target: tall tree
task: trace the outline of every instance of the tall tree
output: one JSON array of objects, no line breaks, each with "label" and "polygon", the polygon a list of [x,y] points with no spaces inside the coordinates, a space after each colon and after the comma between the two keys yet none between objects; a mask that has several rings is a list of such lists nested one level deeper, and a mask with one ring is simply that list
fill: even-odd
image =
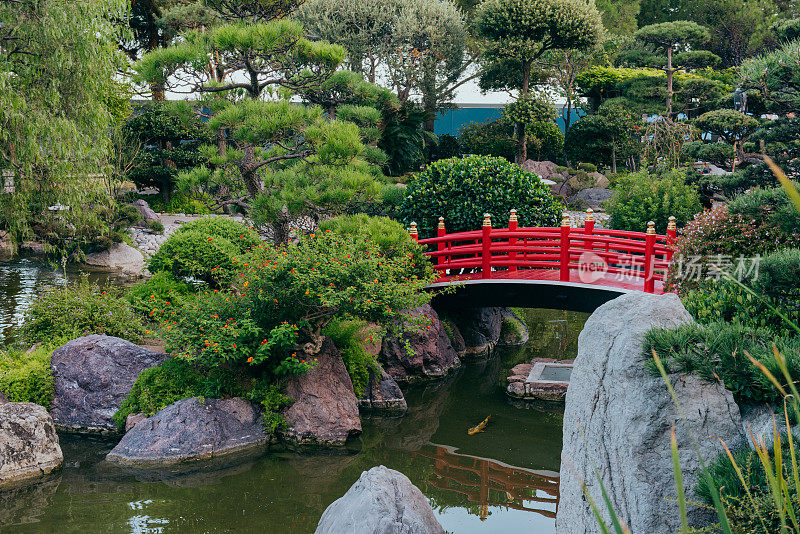
[{"label": "tall tree", "polygon": [[685,66],[713,62],[716,56],[709,52],[697,50],[688,50],[691,45],[706,42],[709,37],[708,31],[700,25],[690,21],[675,21],[649,25],[638,30],[633,36],[642,43],[654,45],[664,52],[666,59],[664,66],[655,56],[657,64],[666,74],[666,113],[667,119],[671,119],[673,111],[673,103],[674,89],[673,84],[674,76],[678,66]]},{"label": "tall tree", "polygon": [[603,24],[606,30],[615,35],[632,35],[638,27],[637,21],[637,17],[640,11],[640,4],[641,0],[597,0],[596,4],[598,10],[601,14]]},{"label": "tall tree", "polygon": [[[520,108],[530,107],[531,76],[534,63],[550,50],[585,50],[594,46],[600,39],[602,28],[600,17],[593,3],[580,0],[486,0],[476,14],[476,28],[479,36],[485,40],[484,59],[488,64],[487,72],[482,80],[482,88],[495,83],[516,90],[516,99]],[[527,138],[524,122],[517,123],[517,162],[522,164],[527,158]],[[494,81],[487,83],[490,78]]]}]

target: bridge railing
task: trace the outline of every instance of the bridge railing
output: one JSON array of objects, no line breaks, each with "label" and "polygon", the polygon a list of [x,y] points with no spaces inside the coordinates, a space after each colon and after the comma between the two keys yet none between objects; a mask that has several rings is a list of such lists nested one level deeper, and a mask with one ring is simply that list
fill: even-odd
[{"label": "bridge railing", "polygon": [[[643,279],[644,291],[654,293],[656,281],[664,281],[674,249],[676,234],[675,218],[671,216],[666,236],[656,234],[653,221],[649,222],[646,233],[595,228],[592,209],[587,214],[583,228],[572,228],[568,214],[564,213],[560,227],[518,228],[516,210],[512,210],[507,228],[493,228],[490,215],[485,214],[482,230],[446,234],[444,219],[440,217],[436,237],[418,241],[430,248],[425,254],[430,257],[435,267],[443,276],[479,272],[482,279],[516,277],[515,271],[535,269],[559,270],[559,281],[569,281],[571,273],[577,271],[582,279],[612,275],[625,279]],[[413,238],[418,239],[416,224],[412,223],[410,231]]]}]

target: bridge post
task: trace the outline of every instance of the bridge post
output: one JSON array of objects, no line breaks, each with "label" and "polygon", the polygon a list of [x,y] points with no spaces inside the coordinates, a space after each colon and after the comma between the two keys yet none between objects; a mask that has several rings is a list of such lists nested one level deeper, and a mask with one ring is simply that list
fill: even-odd
[{"label": "bridge post", "polygon": [[560,281],[569,281],[570,241],[569,236],[571,231],[569,214],[565,212],[562,215],[560,239]]},{"label": "bridge post", "polygon": [[[437,228],[437,237],[444,237],[446,233],[444,217],[440,215]],[[443,256],[436,256],[434,263],[436,265],[440,265],[446,261]],[[443,251],[445,247],[445,242],[441,241],[437,243],[437,251]]]},{"label": "bridge post", "polygon": [[670,215],[666,235],[666,242],[668,250],[666,257],[667,262],[670,262],[674,252],[673,248],[672,248],[675,244],[677,231],[676,226],[676,218]]},{"label": "bridge post", "polygon": [[488,213],[484,215],[482,230],[482,279],[489,279],[492,277],[491,270],[491,217]]},{"label": "bridge post", "polygon": [[[584,226],[584,232],[587,237],[593,235],[595,221],[594,220],[594,211],[589,207],[586,211],[586,216]],[[584,249],[590,251],[594,248],[593,244],[593,240],[586,238],[588,239],[584,239]]]},{"label": "bridge post", "polygon": [[[516,231],[518,226],[517,211],[516,209],[511,209],[510,213],[509,224],[508,228],[510,232]],[[512,261],[516,261],[517,253],[513,251],[509,253],[509,259]],[[513,247],[517,244],[517,239],[513,237],[509,239],[509,245]],[[509,271],[517,271],[517,265],[509,266]]]},{"label": "bridge post", "polygon": [[656,238],[655,229],[655,224],[652,220],[647,223],[647,230],[645,240],[645,244],[644,287],[644,291],[648,293],[654,293],[655,280],[654,275],[654,251]]},{"label": "bridge post", "polygon": [[410,227],[409,231],[410,237],[415,241],[419,241],[419,239],[417,227],[417,223],[412,221]]}]

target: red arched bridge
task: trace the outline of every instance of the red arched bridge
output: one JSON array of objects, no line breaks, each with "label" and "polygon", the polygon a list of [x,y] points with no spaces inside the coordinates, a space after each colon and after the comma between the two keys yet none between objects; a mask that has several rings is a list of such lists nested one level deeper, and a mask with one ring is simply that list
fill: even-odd
[{"label": "red arched bridge", "polygon": [[[664,280],[673,253],[676,234],[675,218],[671,216],[666,236],[655,234],[654,222],[649,222],[645,233],[595,228],[592,210],[588,210],[583,228],[572,228],[568,214],[564,214],[560,227],[519,228],[516,211],[512,209],[507,227],[493,228],[490,216],[485,214],[482,230],[447,234],[444,218],[440,217],[436,237],[419,240],[440,276],[432,289],[456,286],[455,292],[446,292],[436,298],[458,306],[485,306],[510,305],[592,311],[601,304],[624,293],[635,290],[659,294],[664,293]],[[418,239],[416,223],[411,223],[412,238]]]}]

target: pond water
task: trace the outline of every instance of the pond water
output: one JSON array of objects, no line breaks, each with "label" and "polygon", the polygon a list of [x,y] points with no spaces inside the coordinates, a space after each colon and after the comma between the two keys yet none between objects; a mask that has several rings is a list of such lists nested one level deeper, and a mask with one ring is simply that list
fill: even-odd
[{"label": "pond water", "polygon": [[[273,450],[264,455],[229,465],[205,465],[191,472],[131,472],[103,463],[103,458],[115,443],[101,439],[61,434],[65,463],[58,472],[32,484],[0,493],[0,533],[195,533],[248,532],[312,533],[324,509],[347,491],[364,470],[381,464],[404,473],[427,497],[447,532],[472,534],[520,531],[547,534],[554,532],[562,433],[562,406],[545,404],[512,407],[503,389],[509,368],[536,356],[567,358],[576,355],[577,335],[588,315],[550,310],[525,310],[532,340],[523,347],[498,349],[489,359],[468,364],[444,380],[406,389],[409,411],[401,418],[363,417],[364,433],[344,450],[334,452]],[[59,277],[23,262],[24,274],[0,275],[4,301],[11,297],[16,305],[3,304],[1,324],[17,324],[21,305],[48,284],[58,283]],[[491,414],[486,431],[470,436],[466,431]],[[18,280],[13,290],[2,280]]]}]

